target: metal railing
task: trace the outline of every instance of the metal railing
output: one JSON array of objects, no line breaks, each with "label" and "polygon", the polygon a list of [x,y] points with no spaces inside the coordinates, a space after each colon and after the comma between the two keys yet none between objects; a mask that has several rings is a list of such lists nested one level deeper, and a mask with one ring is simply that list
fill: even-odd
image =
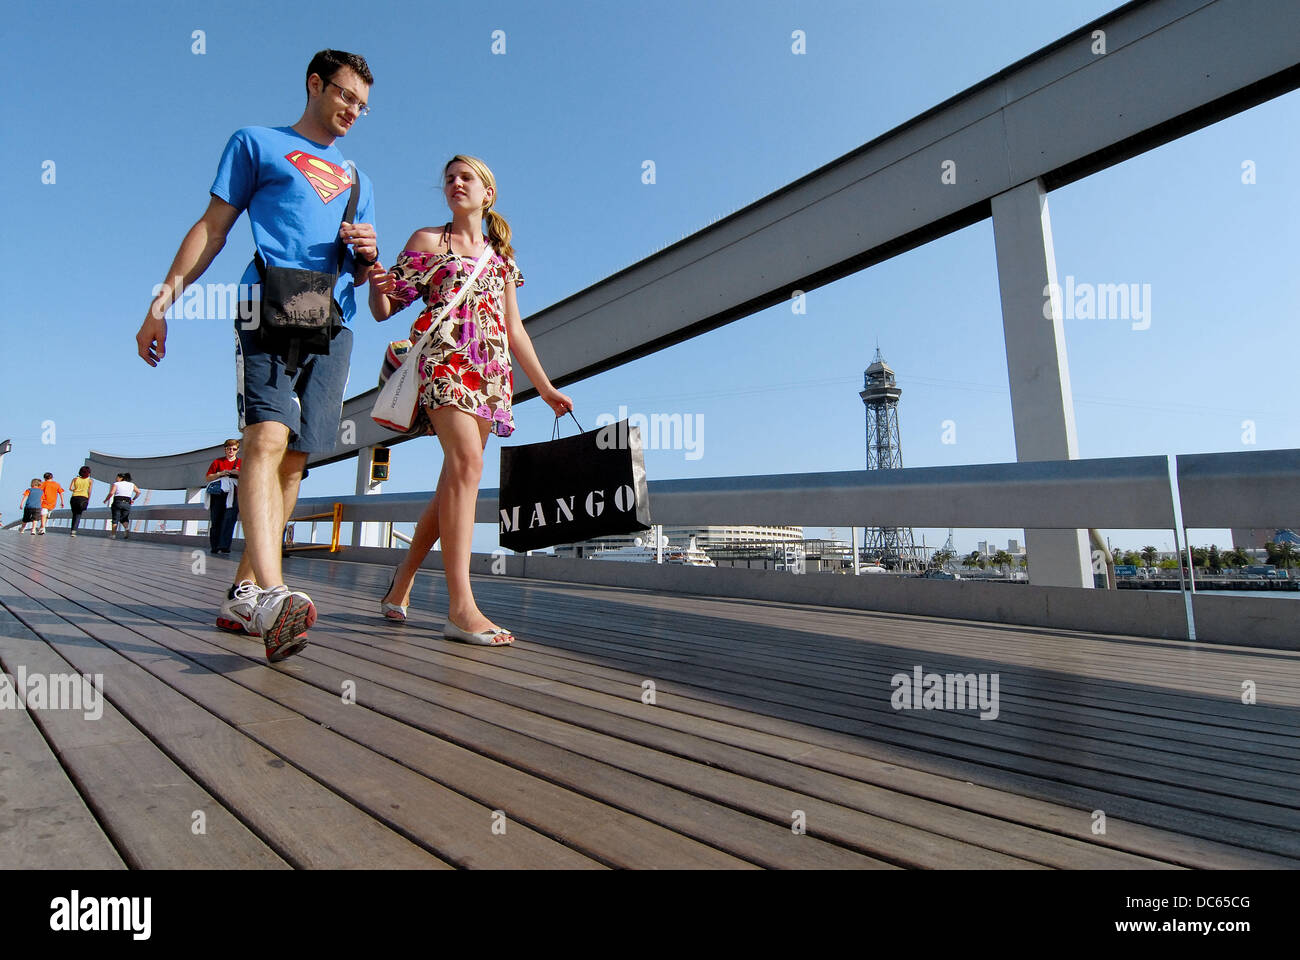
[{"label": "metal railing", "polygon": [[[1300,525],[1300,475],[1300,450],[1178,456],[1176,476],[1165,456],[651,481],[649,489],[653,522],[676,526],[746,523],[842,526],[897,525],[927,527],[1047,529],[1165,529],[1185,538],[1187,529]],[[1030,585],[1009,601],[1004,588],[982,583],[860,578],[856,585],[827,587],[822,577],[759,572],[598,563],[537,557],[511,557],[510,575],[808,602],[1082,629],[1243,642],[1300,648],[1293,625],[1300,608],[1256,598],[1195,598],[1138,591],[1104,591],[1034,585],[1031,556]],[[298,522],[325,512],[335,523],[329,553],[363,560],[388,554],[388,547],[338,547],[340,523],[416,523],[433,492],[300,499]],[[132,520],[192,520],[208,516],[199,505],[134,507]],[[497,489],[479,491],[475,522],[498,524]],[[1249,636],[1244,638],[1225,609],[1249,602]],[[109,517],[108,509],[86,511],[89,520]],[[1211,624],[1209,633],[1196,627],[1201,621]],[[70,512],[61,509],[51,516],[64,519]]]}]

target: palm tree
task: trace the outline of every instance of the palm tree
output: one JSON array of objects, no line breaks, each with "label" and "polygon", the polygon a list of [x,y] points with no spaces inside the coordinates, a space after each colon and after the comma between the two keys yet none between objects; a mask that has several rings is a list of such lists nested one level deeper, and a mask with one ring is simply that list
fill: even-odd
[{"label": "palm tree", "polygon": [[992,556],[992,563],[1001,569],[1004,574],[1007,572],[1005,568],[1013,563],[1014,559],[1006,550],[999,550]]},{"label": "palm tree", "polygon": [[1154,566],[1158,551],[1153,545],[1147,545],[1140,551],[1141,557],[1146,566]]},{"label": "palm tree", "polygon": [[1273,555],[1276,559],[1275,562],[1280,563],[1284,569],[1289,569],[1294,562],[1300,559],[1300,551],[1297,551],[1296,546],[1288,541],[1276,542]]}]

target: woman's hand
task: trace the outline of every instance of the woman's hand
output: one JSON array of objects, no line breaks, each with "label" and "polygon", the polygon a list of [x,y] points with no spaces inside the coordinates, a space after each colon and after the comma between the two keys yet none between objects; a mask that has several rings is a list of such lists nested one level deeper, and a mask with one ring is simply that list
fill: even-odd
[{"label": "woman's hand", "polygon": [[397,287],[397,275],[383,266],[379,261],[370,267],[366,279],[369,284],[368,300],[372,315],[377,322],[383,322],[401,307],[393,298]]},{"label": "woman's hand", "polygon": [[553,410],[557,418],[573,411],[574,407],[571,398],[552,387],[544,391],[539,389],[539,395]]},{"label": "woman's hand", "polygon": [[396,274],[390,271],[378,262],[371,267],[367,277],[368,281],[375,292],[385,295],[391,295],[395,290],[397,279]]}]

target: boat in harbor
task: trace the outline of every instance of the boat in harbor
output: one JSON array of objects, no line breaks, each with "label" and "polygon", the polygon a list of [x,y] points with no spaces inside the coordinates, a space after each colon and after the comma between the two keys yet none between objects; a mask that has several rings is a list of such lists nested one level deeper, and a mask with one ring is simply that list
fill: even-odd
[{"label": "boat in harbor", "polygon": [[[609,549],[603,548],[587,557],[592,560],[604,560],[624,562],[655,563],[658,559],[658,553],[653,536],[646,539],[637,538],[632,545]],[[698,567],[713,567],[717,566],[704,550],[698,547],[696,539],[693,535],[687,548],[674,547],[669,544],[667,537],[662,537],[660,541],[663,551],[663,562]]]}]

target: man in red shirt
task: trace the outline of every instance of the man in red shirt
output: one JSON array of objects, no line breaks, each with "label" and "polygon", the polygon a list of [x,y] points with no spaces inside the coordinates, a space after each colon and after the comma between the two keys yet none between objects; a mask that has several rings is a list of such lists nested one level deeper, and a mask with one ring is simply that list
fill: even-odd
[{"label": "man in red shirt", "polygon": [[46,523],[49,512],[57,507],[63,507],[63,500],[64,488],[54,480],[52,472],[45,472],[44,477],[42,503],[39,533],[44,536],[46,529]]},{"label": "man in red shirt", "polygon": [[208,488],[210,519],[209,531],[210,539],[210,551],[214,554],[230,554],[234,530],[238,517],[238,505],[233,485],[221,486],[221,478],[230,478],[232,482],[238,479],[243,460],[238,456],[239,440],[231,438],[225,442],[223,458],[215,459],[209,467],[205,478]]}]

